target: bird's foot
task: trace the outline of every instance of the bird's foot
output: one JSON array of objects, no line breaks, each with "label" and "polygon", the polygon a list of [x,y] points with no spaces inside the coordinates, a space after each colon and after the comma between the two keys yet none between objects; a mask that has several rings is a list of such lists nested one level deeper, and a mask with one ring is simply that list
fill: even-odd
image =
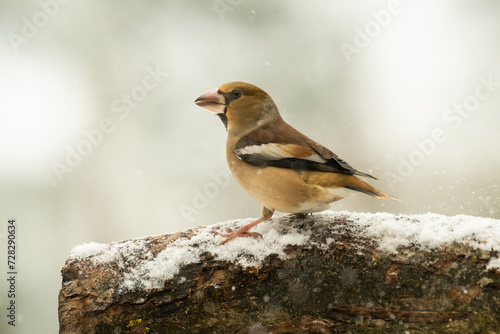
[{"label": "bird's foot", "polygon": [[258,233],[254,232],[248,232],[251,228],[261,223],[270,219],[274,211],[263,207],[263,216],[256,220],[251,223],[244,226],[235,231],[229,228],[228,227],[229,234],[222,234],[216,231],[216,234],[220,235],[226,238],[220,245],[222,245],[236,238],[241,237],[262,237],[262,235]]},{"label": "bird's foot", "polygon": [[226,234],[218,232],[215,232],[216,234],[226,238],[225,240],[220,243],[220,245],[222,245],[236,238],[241,237],[251,237],[255,238],[263,236],[259,233],[255,232],[250,232],[247,230],[243,230],[243,228],[240,229],[235,231],[229,228],[227,229],[229,233]]}]

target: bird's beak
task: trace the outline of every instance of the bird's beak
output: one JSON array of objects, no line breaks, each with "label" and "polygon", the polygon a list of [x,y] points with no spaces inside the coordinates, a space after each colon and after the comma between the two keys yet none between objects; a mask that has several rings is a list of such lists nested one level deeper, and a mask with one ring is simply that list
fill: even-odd
[{"label": "bird's beak", "polygon": [[213,89],[202,95],[195,100],[195,104],[210,111],[215,114],[223,114],[225,110],[226,106],[225,98],[219,91],[218,87]]}]

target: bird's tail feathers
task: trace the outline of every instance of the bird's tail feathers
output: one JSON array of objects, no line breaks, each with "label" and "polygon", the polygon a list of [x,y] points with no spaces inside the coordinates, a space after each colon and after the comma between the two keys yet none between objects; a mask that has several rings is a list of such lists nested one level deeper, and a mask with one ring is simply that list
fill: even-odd
[{"label": "bird's tail feathers", "polygon": [[357,170],[355,172],[354,170],[354,175],[359,176],[371,178],[375,180],[379,180],[377,178],[367,173],[361,172]]},{"label": "bird's tail feathers", "polygon": [[371,186],[367,183],[363,181],[358,179],[358,185],[348,185],[344,186],[345,188],[356,191],[361,192],[374,197],[382,199],[391,199],[399,201],[402,201],[398,198],[394,197],[379,190]]}]

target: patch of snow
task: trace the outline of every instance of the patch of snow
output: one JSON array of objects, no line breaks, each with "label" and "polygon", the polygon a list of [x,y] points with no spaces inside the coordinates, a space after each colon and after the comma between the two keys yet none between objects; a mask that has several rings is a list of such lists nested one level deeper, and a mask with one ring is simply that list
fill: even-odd
[{"label": "patch of snow", "polygon": [[101,254],[108,250],[110,246],[106,244],[102,244],[93,242],[89,242],[89,243],[82,244],[75,247],[71,250],[69,257],[73,259],[80,260]]},{"label": "patch of snow", "polygon": [[490,270],[494,270],[498,272],[500,272],[500,258],[491,258],[487,266],[487,269]]},{"label": "patch of snow", "polygon": [[69,257],[70,259],[81,260],[89,258],[94,265],[106,265],[110,263],[116,264],[121,269],[126,269],[128,264],[139,260],[148,259],[152,258],[152,254],[146,251],[147,247],[147,243],[146,239],[134,239],[110,244],[102,244],[91,242],[74,247],[70,253]]},{"label": "patch of snow", "polygon": [[[314,216],[315,232],[326,230],[326,245],[320,244],[312,240],[313,229],[305,227],[297,228],[289,217],[276,218],[268,222],[257,225],[251,231],[261,233],[262,238],[237,238],[222,246],[219,244],[225,239],[215,232],[225,233],[227,228],[236,229],[251,222],[252,218],[196,228],[196,234],[190,237],[179,237],[156,255],[150,254],[147,239],[136,239],[107,245],[92,243],[77,246],[71,251],[70,258],[78,260],[89,258],[94,265],[104,265],[112,263],[123,271],[123,279],[118,289],[123,292],[132,290],[161,288],[166,280],[173,278],[185,265],[202,262],[203,254],[210,253],[214,260],[227,261],[245,266],[260,266],[269,255],[274,254],[283,259],[286,257],[285,250],[288,246],[310,245],[325,250],[335,241],[330,232],[344,231],[373,240],[381,250],[396,254],[398,247],[413,245],[425,250],[435,249],[456,242],[465,243],[475,248],[491,251],[500,251],[500,220],[461,215],[452,217],[429,213],[418,215],[397,215],[386,213],[362,213],[325,211]],[[500,268],[500,258],[490,260],[488,268]]]},{"label": "patch of snow", "polygon": [[381,250],[396,252],[398,247],[413,244],[427,250],[444,246],[455,242],[467,244],[474,248],[491,251],[500,251],[500,221],[494,219],[460,215],[452,217],[431,213],[416,215],[394,215],[386,213],[371,214],[367,213],[345,213],[353,222],[362,228],[364,234],[377,242]]},{"label": "patch of snow", "polygon": [[[213,256],[215,260],[227,261],[240,264],[244,267],[261,265],[264,259],[272,254],[276,254],[281,258],[285,257],[284,249],[288,246],[295,245],[303,245],[308,241],[310,236],[291,231],[282,235],[264,223],[251,230],[262,234],[263,238],[239,238],[220,247],[220,243],[224,240],[222,236],[215,234],[215,228],[225,226],[236,229],[235,222],[228,222],[215,225],[202,227],[196,231],[196,235],[190,238],[179,238],[149,261],[144,262],[130,271],[124,274],[124,280],[120,287],[125,291],[140,288],[152,289],[163,287],[164,281],[174,277],[182,267],[188,264],[201,262],[201,255],[208,252]],[[241,226],[250,223],[253,219],[246,219],[239,222]]]}]

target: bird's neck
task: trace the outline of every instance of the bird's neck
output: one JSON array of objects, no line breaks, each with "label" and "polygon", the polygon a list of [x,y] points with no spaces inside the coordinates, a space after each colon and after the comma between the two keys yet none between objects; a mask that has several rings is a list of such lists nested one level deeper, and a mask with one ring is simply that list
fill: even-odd
[{"label": "bird's neck", "polygon": [[270,123],[282,120],[281,116],[278,114],[269,114],[264,117],[261,117],[258,121],[254,122],[250,125],[246,124],[243,126],[234,126],[230,121],[227,127],[228,138],[240,138]]}]

